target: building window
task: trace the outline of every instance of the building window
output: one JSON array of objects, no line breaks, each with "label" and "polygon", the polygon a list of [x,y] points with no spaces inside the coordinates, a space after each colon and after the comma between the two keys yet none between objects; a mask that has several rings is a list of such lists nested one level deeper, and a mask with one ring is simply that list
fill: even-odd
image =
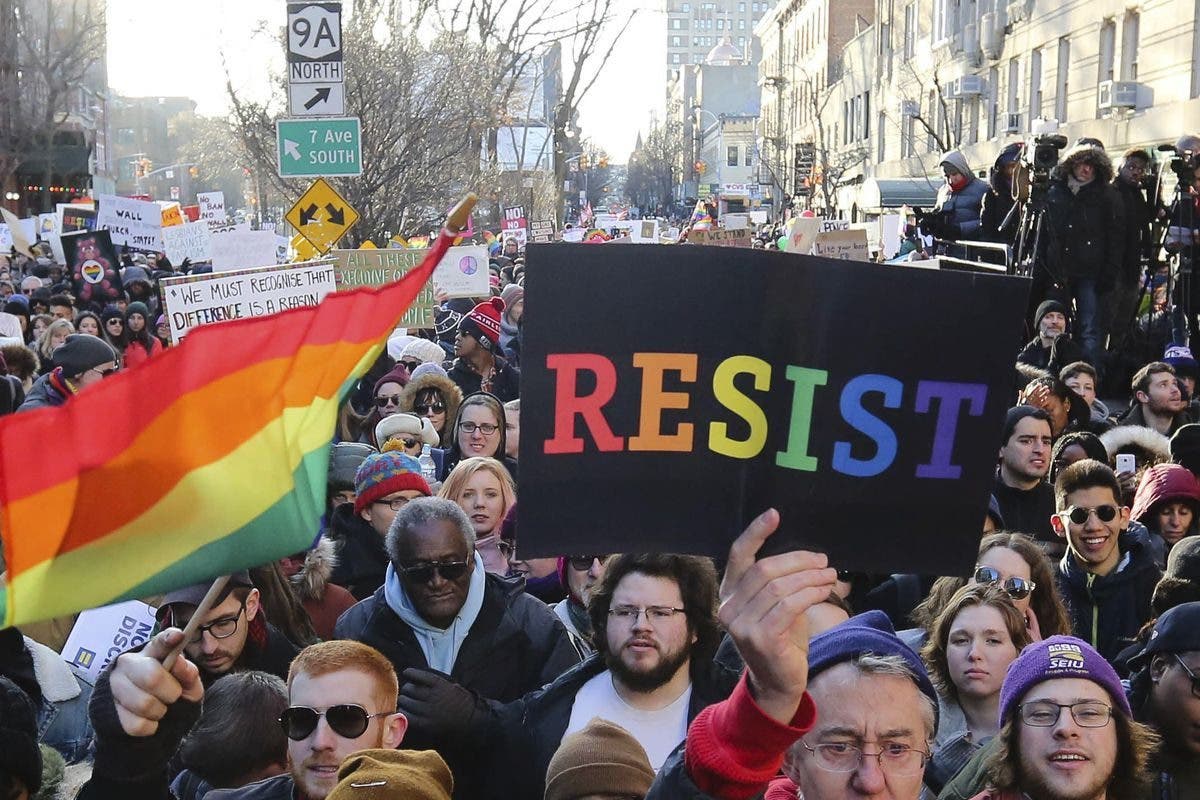
[{"label": "building window", "polygon": [[1124,81],[1136,81],[1138,70],[1137,60],[1139,40],[1140,14],[1135,10],[1128,10],[1125,15],[1122,28],[1122,41],[1120,79]]},{"label": "building window", "polygon": [[671,63],[677,65],[681,63],[681,55],[678,53],[673,53],[670,55]]},{"label": "building window", "polygon": [[1099,65],[1098,82],[1114,80],[1114,64],[1116,28],[1114,19],[1110,18],[1104,21],[1100,30],[1099,49]]},{"label": "building window", "polygon": [[1200,96],[1200,0],[1196,0],[1193,15],[1193,19],[1192,64],[1191,87],[1190,96],[1194,98]]},{"label": "building window", "polygon": [[717,19],[716,24],[717,30],[723,30],[724,26],[725,20],[721,19]]},{"label": "building window", "polygon": [[877,162],[884,162],[886,159],[886,139],[884,132],[887,119],[883,113],[878,114],[876,129],[877,145]]},{"label": "building window", "polygon": [[679,30],[682,28],[681,24],[681,20],[677,19],[671,19],[670,24],[670,29],[675,30]]},{"label": "building window", "polygon": [[745,153],[745,167],[752,167],[754,159],[753,158],[754,152],[753,147],[747,146]]},{"label": "building window", "polygon": [[738,46],[741,48],[744,48],[746,41],[744,36],[739,36],[737,39]]},{"label": "building window", "polygon": [[1007,96],[1007,101],[1006,108],[1008,112],[1014,114],[1019,112],[1019,100],[1020,64],[1018,58],[1014,58],[1009,61]]},{"label": "building window", "polygon": [[739,2],[737,6],[738,13],[745,13],[746,9],[746,2]]},{"label": "building window", "polygon": [[739,149],[737,145],[732,145],[727,147],[727,165],[730,167],[737,167],[739,159]]},{"label": "building window", "polygon": [[678,36],[671,36],[671,46],[675,47],[679,47],[683,46],[682,43],[682,37]]},{"label": "building window", "polygon": [[1061,123],[1067,123],[1067,118],[1070,60],[1070,41],[1066,36],[1058,40],[1055,104],[1055,118]]},{"label": "building window", "polygon": [[1031,50],[1029,65],[1029,122],[1042,116],[1042,49]]},{"label": "building window", "polygon": [[690,3],[684,3],[681,4],[680,8],[682,12],[686,13],[691,11]]},{"label": "building window", "polygon": [[997,66],[989,69],[987,91],[987,119],[986,134],[988,139],[994,138],[997,133],[997,121],[999,105],[999,74]]},{"label": "building window", "polygon": [[861,138],[865,140],[870,139],[870,91],[864,91],[862,105],[862,113],[863,129]]},{"label": "building window", "polygon": [[909,3],[905,8],[903,56],[906,61],[915,58],[915,45],[917,30],[916,3]]},{"label": "building window", "polygon": [[739,19],[738,22],[737,29],[745,31],[746,23],[745,19]]}]

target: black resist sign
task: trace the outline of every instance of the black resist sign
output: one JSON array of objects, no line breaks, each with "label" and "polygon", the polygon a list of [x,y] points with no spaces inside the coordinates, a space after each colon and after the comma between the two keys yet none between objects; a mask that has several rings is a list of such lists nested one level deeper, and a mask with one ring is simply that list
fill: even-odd
[{"label": "black resist sign", "polygon": [[839,569],[965,575],[977,551],[1005,408],[1013,402],[1013,354],[1018,350],[1027,279],[921,270],[736,248],[642,245],[631,247],[555,244],[529,247],[523,363],[519,536],[523,553],[534,556],[662,550],[722,556],[747,522],[769,506],[781,510],[782,528],[769,542],[770,550],[809,548],[826,552]]}]

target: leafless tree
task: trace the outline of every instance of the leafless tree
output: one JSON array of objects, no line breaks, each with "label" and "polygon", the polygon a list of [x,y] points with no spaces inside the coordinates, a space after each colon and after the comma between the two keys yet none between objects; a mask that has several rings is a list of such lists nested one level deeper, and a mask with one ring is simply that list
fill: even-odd
[{"label": "leafless tree", "polygon": [[820,86],[813,75],[801,71],[802,95],[806,99],[810,113],[814,166],[809,182],[810,187],[819,187],[822,208],[828,213],[836,209],[837,189],[846,173],[863,162],[867,156],[867,152],[858,146],[848,149],[842,149],[837,146],[836,136],[826,123],[826,109],[834,94],[834,86]]}]

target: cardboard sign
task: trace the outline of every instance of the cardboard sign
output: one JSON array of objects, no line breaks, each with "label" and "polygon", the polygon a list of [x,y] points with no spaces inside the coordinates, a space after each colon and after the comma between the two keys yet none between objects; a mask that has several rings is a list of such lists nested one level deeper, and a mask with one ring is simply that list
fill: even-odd
[{"label": "cardboard sign", "polygon": [[334,270],[331,262],[325,261],[192,275],[161,279],[160,284],[164,308],[172,337],[176,342],[195,326],[234,319],[269,315],[287,309],[318,304],[328,294],[335,291]]},{"label": "cardboard sign", "polygon": [[66,204],[58,204],[56,206],[60,221],[59,225],[60,235],[62,234],[84,230],[96,230],[97,211],[94,206]]},{"label": "cardboard sign", "polygon": [[797,217],[792,220],[792,228],[788,238],[786,250],[791,253],[806,254],[811,253],[812,248],[821,227],[821,220],[809,217]]},{"label": "cardboard sign", "polygon": [[849,229],[849,221],[837,219],[822,219],[820,222],[820,231],[825,232],[847,230]]},{"label": "cardboard sign", "polygon": [[84,673],[94,683],[112,660],[124,652],[146,643],[152,635],[156,624],[155,609],[142,601],[133,600],[81,612],[61,652],[63,659]]},{"label": "cardboard sign", "polygon": [[114,300],[121,295],[123,287],[119,271],[119,260],[108,230],[78,231],[60,237],[65,256],[64,263],[72,278],[76,296],[81,303],[94,303],[101,306]]},{"label": "cardboard sign", "polygon": [[[572,308],[571,314],[534,315],[525,322],[521,401],[543,411],[522,423],[520,528],[522,551],[531,557],[580,552],[688,552],[720,557],[749,521],[770,506],[780,510],[783,525],[767,543],[773,551],[802,547],[824,551],[838,569],[942,575],[966,574],[974,561],[995,469],[995,449],[1013,393],[1012,351],[1019,346],[1028,279],[932,272],[751,249],[655,246],[628,249],[563,244],[530,246],[525,291],[530,308]],[[869,333],[846,324],[846,308],[873,322]],[[612,325],[612,307],[625,308],[620,325]],[[611,525],[613,508],[623,509],[623,524]],[[604,304],[579,304],[578,297],[602,297]]]},{"label": "cardboard sign", "polygon": [[182,225],[184,221],[180,204],[176,203],[169,203],[162,206],[161,211],[162,226],[164,229],[169,227]]},{"label": "cardboard sign", "polygon": [[840,230],[824,231],[817,234],[812,249],[813,254],[835,259],[862,261],[870,261],[867,239],[867,231],[860,229],[854,230]]},{"label": "cardboard sign", "polygon": [[162,252],[162,213],[157,203],[110,195],[100,195],[98,199],[97,227],[107,229],[114,244],[145,250]]},{"label": "cardboard sign", "polygon": [[210,231],[209,243],[211,259],[214,271],[224,271],[277,264],[275,232],[268,230],[253,231],[246,228],[235,228],[231,230],[221,228],[216,231]]},{"label": "cardboard sign", "polygon": [[210,233],[208,222],[198,221],[174,226],[163,229],[162,234],[165,254],[173,264],[179,265],[185,258],[195,262],[211,260]]},{"label": "cardboard sign", "polygon": [[224,192],[197,193],[197,204],[199,208],[199,219],[206,222],[217,225],[224,224],[226,219]]},{"label": "cardboard sign", "polygon": [[55,261],[60,264],[66,263],[59,235],[59,229],[60,219],[58,213],[52,212],[38,215],[38,239],[47,243],[50,247]]},{"label": "cardboard sign", "polygon": [[689,232],[687,240],[691,244],[712,246],[749,248],[751,244],[751,237],[749,229],[739,230],[728,230],[719,228],[706,230],[700,229],[695,229]]},{"label": "cardboard sign", "polygon": [[530,238],[535,242],[549,242],[554,240],[554,221],[546,220],[533,221],[530,228]]},{"label": "cardboard sign", "polygon": [[657,220],[653,219],[648,220],[635,220],[633,225],[630,228],[630,237],[634,243],[659,243],[659,225]]}]

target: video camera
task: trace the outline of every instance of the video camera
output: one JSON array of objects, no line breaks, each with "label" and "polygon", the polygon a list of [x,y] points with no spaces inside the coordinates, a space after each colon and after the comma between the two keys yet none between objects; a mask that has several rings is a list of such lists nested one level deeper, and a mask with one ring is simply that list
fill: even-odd
[{"label": "video camera", "polygon": [[1059,154],[1069,141],[1063,134],[1047,133],[1036,136],[1023,149],[1021,162],[1023,169],[1027,171],[1030,188],[1036,192],[1045,191],[1049,186],[1051,173],[1059,161]]},{"label": "video camera", "polygon": [[956,228],[952,228],[953,211],[940,211],[932,210],[926,211],[919,207],[913,207],[913,213],[919,234],[943,240],[954,238],[951,234],[957,234]]},{"label": "video camera", "polygon": [[1194,181],[1195,172],[1200,166],[1200,153],[1190,149],[1181,150],[1175,145],[1168,143],[1157,146],[1157,150],[1161,152],[1168,152],[1174,154],[1169,163],[1169,167],[1175,174],[1180,183],[1186,186],[1191,186]]}]

